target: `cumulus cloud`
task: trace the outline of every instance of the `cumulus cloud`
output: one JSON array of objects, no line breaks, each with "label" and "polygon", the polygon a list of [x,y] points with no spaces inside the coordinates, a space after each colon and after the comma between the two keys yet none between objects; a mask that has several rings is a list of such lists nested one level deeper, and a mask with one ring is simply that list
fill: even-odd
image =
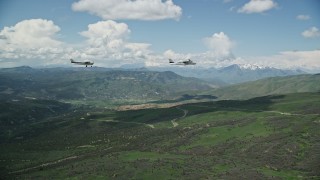
[{"label": "cumulus cloud", "polygon": [[131,19],[140,20],[154,20],[173,19],[178,20],[182,13],[182,8],[174,4],[172,0],[167,0],[163,2],[162,0],[81,0],[72,4],[72,9],[75,11],[85,11],[89,13],[100,17],[105,20]]},{"label": "cumulus cloud", "polygon": [[231,49],[233,48],[234,44],[234,42],[223,32],[219,32],[221,33],[214,33],[211,37],[207,37],[203,39],[203,40],[205,44],[214,55],[215,56],[218,58],[225,57],[232,55]]},{"label": "cumulus cloud", "polygon": [[309,20],[311,17],[308,15],[298,15],[296,18],[296,19],[301,20]]},{"label": "cumulus cloud", "polygon": [[51,21],[43,19],[31,19],[19,22],[15,25],[10,27],[4,27],[0,32],[0,58],[3,62],[6,61],[13,61],[14,58],[18,64],[22,60],[29,60],[29,63],[42,64],[50,64],[62,54],[66,50],[61,46],[64,46],[64,43],[56,39],[57,34],[61,29]]},{"label": "cumulus cloud", "polygon": [[302,31],[302,36],[306,38],[313,38],[320,37],[320,33],[319,29],[315,27],[312,27],[308,29],[303,32]]},{"label": "cumulus cloud", "polygon": [[247,3],[239,9],[238,10],[239,13],[245,13],[249,14],[254,13],[261,13],[269,10],[276,7],[278,5],[272,0],[249,0],[251,1]]},{"label": "cumulus cloud", "polygon": [[84,31],[80,33],[82,35],[86,37],[94,39],[99,38],[102,36],[106,36],[113,39],[116,38],[122,38],[127,36],[130,32],[130,31],[128,28],[127,24],[123,23],[118,23],[114,21],[108,20],[110,21],[100,21],[94,24],[89,24],[88,27],[88,31]]},{"label": "cumulus cloud", "polygon": [[60,28],[51,21],[40,19],[32,19],[30,20],[25,20],[18,23],[14,26],[10,27],[5,27],[0,33],[0,37],[1,45],[5,45],[12,48],[29,48],[52,47],[57,47],[62,43],[55,39],[56,33],[60,31]]},{"label": "cumulus cloud", "polygon": [[[272,56],[260,57],[256,57],[236,58],[232,56],[232,50],[234,46],[234,41],[230,39],[228,35],[223,32],[215,33],[211,36],[203,39],[204,44],[208,47],[208,51],[200,53],[179,53],[169,49],[162,54],[155,54],[150,49],[150,44],[146,43],[130,42],[130,34],[132,33],[127,24],[123,23],[118,23],[112,20],[106,21],[101,21],[89,25],[85,31],[79,32],[80,35],[86,38],[85,42],[74,45],[63,43],[56,38],[61,29],[51,21],[42,19],[31,19],[22,21],[11,27],[4,27],[0,32],[0,62],[2,67],[9,67],[23,65],[30,65],[34,66],[56,64],[56,65],[69,64],[69,58],[74,58],[80,60],[89,59],[95,61],[95,65],[100,66],[117,67],[126,64],[144,64],[147,66],[169,66],[168,58],[179,60],[191,59],[198,63],[195,67],[221,67],[230,65],[235,63],[240,64],[254,64],[279,68],[294,68],[303,67],[307,69],[320,69],[320,50],[308,51],[285,51]],[[312,27],[304,33],[306,37],[315,37],[320,36],[318,28]]]},{"label": "cumulus cloud", "polygon": [[[101,53],[114,52],[120,51],[122,47],[123,49],[124,43],[124,39],[126,39],[130,33],[130,31],[126,23],[118,23],[110,20],[108,21],[100,21],[94,24],[89,24],[88,26],[88,30],[86,31],[80,32],[81,35],[87,38],[87,42],[90,47],[92,52],[94,47],[97,49],[99,54]],[[88,53],[91,54],[93,53]]]},{"label": "cumulus cloud", "polygon": [[130,57],[135,56],[133,57],[138,58],[147,59],[150,53],[152,53],[153,52],[149,49],[151,45],[152,44],[142,43],[127,43],[125,46],[126,49],[130,51],[124,54],[125,57]]},{"label": "cumulus cloud", "polygon": [[150,52],[149,48],[151,44],[143,43],[134,43],[128,41],[131,31],[125,23],[118,23],[109,19],[108,21],[100,21],[96,23],[88,25],[88,30],[86,31],[80,32],[81,35],[87,38],[85,47],[84,52],[87,58],[92,58],[100,60],[101,64],[107,63],[111,60],[118,60],[112,64],[118,65],[121,63],[131,63],[135,62],[140,59],[140,62]]},{"label": "cumulus cloud", "polygon": [[126,23],[118,23],[110,20],[108,21],[100,21],[96,23],[88,25],[88,29],[78,33],[86,38],[85,42],[71,45],[71,44],[64,43],[56,39],[57,34],[61,29],[51,21],[42,19],[31,19],[22,21],[11,27],[4,27],[0,32],[0,61],[3,66],[16,66],[29,64],[35,66],[59,64],[70,64],[68,59],[73,58],[80,60],[84,60],[87,59],[94,60],[96,65],[101,66],[117,66],[124,64],[143,63],[146,58],[152,53],[149,48],[152,45],[145,43],[130,42],[129,37],[131,32]]}]

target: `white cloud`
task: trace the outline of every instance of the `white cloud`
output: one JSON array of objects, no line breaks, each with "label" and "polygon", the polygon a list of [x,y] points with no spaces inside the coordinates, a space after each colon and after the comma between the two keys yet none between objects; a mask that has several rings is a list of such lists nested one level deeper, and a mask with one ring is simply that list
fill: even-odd
[{"label": "white cloud", "polygon": [[[121,51],[124,45],[124,41],[128,36],[130,33],[130,31],[126,23],[118,23],[110,20],[108,21],[100,21],[94,24],[89,24],[88,26],[88,30],[86,31],[80,32],[81,35],[87,38],[87,42],[90,48],[90,53],[88,50],[88,54],[92,54],[93,55],[111,53],[111,52],[115,53]],[[96,49],[97,53],[94,53]]]},{"label": "white cloud", "polygon": [[[100,21],[96,23],[88,25],[88,30],[86,31],[80,32],[81,35],[87,38],[84,50],[83,51],[87,58],[96,59],[102,65],[107,64],[112,62],[113,66],[116,66],[125,63],[132,63],[136,62],[141,63],[147,54],[148,55],[151,51],[149,50],[150,44],[142,43],[133,43],[128,41],[131,31],[125,23],[118,23],[109,19],[108,21]],[[113,60],[117,60],[116,62]]]},{"label": "white cloud", "polygon": [[88,25],[88,30],[78,33],[86,38],[85,42],[71,45],[60,41],[55,38],[60,30],[60,28],[51,21],[40,19],[23,20],[12,27],[5,27],[0,32],[0,62],[2,67],[9,66],[32,65],[30,66],[57,65],[70,64],[69,59],[74,58],[79,60],[83,60],[87,59],[94,60],[96,65],[101,66],[115,67],[123,64],[144,63],[145,59],[152,53],[148,48],[152,45],[145,43],[129,42],[129,37],[131,32],[126,23],[118,23],[110,20],[108,21],[100,21],[96,23]]},{"label": "white cloud", "polygon": [[214,33],[211,37],[207,37],[203,40],[205,44],[210,50],[217,58],[223,58],[232,55],[231,50],[233,48],[234,44],[234,42],[230,40],[230,38],[223,32],[219,32],[221,33]]},{"label": "white cloud", "polygon": [[308,70],[316,69],[320,70],[320,50],[314,50],[312,51],[288,51],[280,52],[279,54],[271,56],[259,57],[251,57],[243,59],[246,63],[253,63],[265,66],[280,68],[284,69],[301,68],[310,69]]},{"label": "white cloud", "polygon": [[170,50],[166,50],[163,54],[163,55],[166,59],[166,60],[170,59],[183,60],[191,58],[192,54],[188,53],[190,54],[186,54],[178,53],[173,50],[169,49]]},{"label": "white cloud", "polygon": [[4,63],[15,64],[17,65],[22,64],[30,64],[39,65],[55,63],[61,56],[67,50],[62,47],[66,44],[56,39],[57,34],[61,29],[51,21],[43,19],[31,19],[29,20],[24,20],[11,27],[4,27],[0,32],[0,58]]},{"label": "white cloud", "polygon": [[114,21],[109,20],[107,21],[100,21],[94,24],[89,24],[88,27],[88,31],[84,31],[80,33],[82,35],[86,37],[94,39],[99,38],[100,38],[103,36],[110,38],[114,39],[117,38],[123,38],[127,36],[130,32],[130,31],[128,28],[127,24],[123,23],[118,23]]},{"label": "white cloud", "polygon": [[310,29],[304,31],[303,33],[302,31],[302,36],[304,36],[306,38],[313,38],[320,37],[320,33],[319,29],[315,27],[313,27],[309,28]]},{"label": "white cloud", "polygon": [[25,20],[18,23],[14,26],[10,27],[5,27],[0,33],[0,45],[5,45],[8,49],[8,47],[13,48],[30,48],[53,47],[57,47],[62,43],[55,39],[56,33],[60,31],[60,28],[51,21],[40,19],[32,19],[30,20]]},{"label": "white cloud", "polygon": [[127,43],[125,46],[126,50],[127,49],[131,51],[125,53],[125,56],[131,57],[132,55],[137,58],[142,58],[146,59],[147,57],[151,52],[149,49],[151,45],[152,44],[142,43]]},{"label": "white cloud", "polygon": [[261,13],[269,10],[276,7],[278,5],[272,0],[250,0],[250,2],[246,3],[244,6],[239,9],[238,10],[239,13],[245,13],[249,14],[254,13]]},{"label": "white cloud", "polygon": [[[51,21],[41,19],[23,20],[12,27],[4,27],[0,32],[0,59],[1,67],[8,67],[24,65],[38,66],[54,64],[57,65],[70,64],[68,59],[72,57],[79,60],[89,59],[95,61],[95,65],[107,67],[117,67],[124,64],[144,64],[147,66],[169,66],[168,58],[179,60],[191,59],[198,63],[195,67],[222,67],[236,63],[241,64],[254,64],[279,68],[294,68],[303,67],[307,69],[320,69],[320,50],[308,51],[286,51],[272,56],[256,57],[236,58],[232,56],[232,49],[235,43],[223,32],[215,33],[212,36],[202,39],[209,49],[207,52],[199,53],[178,53],[173,50],[168,50],[161,54],[154,54],[150,49],[151,44],[145,43],[130,42],[130,37],[131,31],[127,24],[110,21],[100,21],[96,23],[88,25],[88,29],[79,33],[87,40],[76,45],[72,45],[61,42],[56,37],[61,29]],[[311,37],[320,36],[318,28],[310,28],[306,37]]]},{"label": "white cloud", "polygon": [[81,0],[72,4],[72,9],[75,11],[86,11],[92,14],[100,17],[105,20],[131,19],[142,20],[154,20],[173,19],[178,20],[182,13],[182,8],[174,4],[172,0],[167,0],[164,2],[161,0]]},{"label": "white cloud", "polygon": [[309,20],[311,17],[308,15],[298,15],[296,18],[296,19],[301,20]]}]

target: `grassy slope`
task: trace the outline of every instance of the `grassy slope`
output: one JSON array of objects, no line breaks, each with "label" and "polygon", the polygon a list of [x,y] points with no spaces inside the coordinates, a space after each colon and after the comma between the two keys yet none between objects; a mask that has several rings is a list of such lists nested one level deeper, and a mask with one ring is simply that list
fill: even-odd
[{"label": "grassy slope", "polygon": [[[320,136],[319,130],[320,120],[320,93],[299,93],[282,96],[269,96],[243,101],[224,101],[190,104],[164,109],[151,109],[119,112],[113,111],[95,111],[83,109],[63,117],[50,118],[46,120],[47,131],[35,136],[24,139],[16,139],[9,143],[0,143],[0,164],[4,177],[13,178],[41,179],[48,177],[57,179],[70,177],[87,179],[92,178],[96,179],[108,177],[121,179],[130,177],[138,179],[174,179],[178,178],[185,179],[214,178],[227,179],[233,178],[243,179],[289,178],[293,179],[306,178],[319,178]],[[171,120],[179,124],[174,129]],[[53,163],[45,165],[49,162]]]},{"label": "grassy slope", "polygon": [[220,99],[246,99],[268,95],[277,94],[297,93],[300,92],[320,92],[320,75],[298,75],[296,76],[280,77],[276,77],[264,79],[256,81],[230,86],[211,91],[206,92],[203,94],[211,94],[218,97]]},{"label": "grassy slope", "polygon": [[14,138],[21,138],[24,136],[29,136],[38,133],[36,130],[44,131],[40,129],[46,126],[42,120],[52,117],[61,116],[71,111],[71,105],[67,104],[56,101],[50,100],[45,100],[22,98],[12,98],[4,99],[4,96],[1,96],[0,102],[0,143],[3,141],[10,140]]}]

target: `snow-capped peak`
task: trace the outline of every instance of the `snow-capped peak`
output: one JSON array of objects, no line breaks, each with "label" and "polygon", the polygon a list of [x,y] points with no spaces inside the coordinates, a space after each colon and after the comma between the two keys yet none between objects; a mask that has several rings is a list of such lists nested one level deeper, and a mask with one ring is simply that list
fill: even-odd
[{"label": "snow-capped peak", "polygon": [[255,64],[237,64],[240,68],[240,69],[245,70],[249,70],[247,69],[251,70],[255,70],[264,69],[270,68],[268,67]]}]

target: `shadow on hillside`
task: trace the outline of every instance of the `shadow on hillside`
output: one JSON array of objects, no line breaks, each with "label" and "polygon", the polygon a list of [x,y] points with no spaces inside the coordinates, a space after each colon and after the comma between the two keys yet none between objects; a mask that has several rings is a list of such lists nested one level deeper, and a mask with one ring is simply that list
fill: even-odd
[{"label": "shadow on hillside", "polygon": [[185,94],[183,95],[177,99],[171,100],[165,100],[153,101],[150,103],[175,103],[183,101],[192,100],[214,100],[218,98],[216,96],[208,95],[193,95]]},{"label": "shadow on hillside", "polygon": [[[180,105],[173,107],[168,108],[146,109],[135,110],[123,111],[116,112],[115,119],[121,121],[125,122],[129,122],[146,123],[151,124],[160,122],[171,121],[171,120],[183,117],[185,112],[187,112],[187,116],[199,114],[204,113],[222,111],[232,111],[251,112],[255,112],[268,111],[272,105],[281,99],[285,97],[284,95],[280,95],[276,96],[267,96],[255,98],[247,100],[226,100],[210,102],[194,103]],[[128,123],[127,125],[122,124],[121,127],[128,127]],[[184,98],[190,100],[191,96],[186,97]],[[140,124],[132,124],[129,126],[138,125],[142,125]]]},{"label": "shadow on hillside", "polygon": [[224,108],[235,108],[244,109],[249,111],[264,110],[268,110],[270,105],[274,104],[276,100],[282,99],[286,96],[284,95],[269,95],[271,96],[266,96],[254,98],[247,100],[228,100],[218,101],[217,104],[219,107]]},{"label": "shadow on hillside", "polygon": [[193,115],[202,113],[218,111],[232,111],[251,112],[255,112],[266,111],[270,110],[270,106],[274,104],[279,100],[284,98],[286,96],[284,95],[279,95],[273,96],[275,95],[266,96],[254,98],[247,100],[224,100],[212,102],[197,103],[191,104],[181,105],[181,108],[187,109],[189,111],[189,115]]}]

